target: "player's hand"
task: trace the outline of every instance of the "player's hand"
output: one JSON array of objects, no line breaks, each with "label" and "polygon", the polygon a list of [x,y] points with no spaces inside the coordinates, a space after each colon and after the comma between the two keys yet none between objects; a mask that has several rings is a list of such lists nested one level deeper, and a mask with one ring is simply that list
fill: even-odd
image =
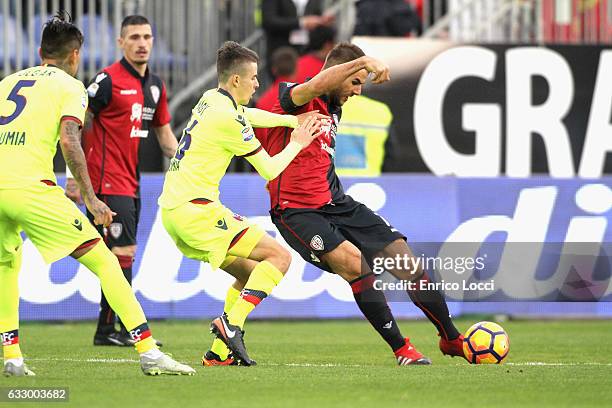
[{"label": "player's hand", "polygon": [[328,119],[328,116],[323,114],[319,113],[319,110],[315,110],[307,112],[295,116],[298,120],[298,126],[302,125],[307,119],[311,117],[315,117],[318,121],[322,121]]},{"label": "player's hand", "polygon": [[313,140],[320,136],[321,132],[321,122],[314,116],[310,116],[297,128],[293,130],[291,136],[291,140],[296,142],[300,144],[304,148],[308,146]]},{"label": "player's hand", "polygon": [[68,198],[77,204],[83,204],[83,202],[78,184],[75,179],[71,178],[67,178],[66,180],[65,193]]},{"label": "player's hand", "polygon": [[107,227],[112,223],[113,217],[117,214],[111,210],[107,205],[96,197],[95,197],[90,200],[86,200],[85,203],[90,213],[94,215],[94,225],[104,225],[102,226]]},{"label": "player's hand", "polygon": [[315,15],[305,15],[307,16],[303,16],[300,20],[300,24],[301,28],[303,28],[309,31],[324,23],[324,21],[321,16]]},{"label": "player's hand", "polygon": [[376,59],[367,56],[364,57],[366,65],[365,68],[371,76],[372,83],[379,84],[390,80],[390,73],[388,65]]},{"label": "player's hand", "polygon": [[321,19],[321,23],[324,25],[328,26],[332,26],[336,22],[336,18],[334,14],[324,14]]}]

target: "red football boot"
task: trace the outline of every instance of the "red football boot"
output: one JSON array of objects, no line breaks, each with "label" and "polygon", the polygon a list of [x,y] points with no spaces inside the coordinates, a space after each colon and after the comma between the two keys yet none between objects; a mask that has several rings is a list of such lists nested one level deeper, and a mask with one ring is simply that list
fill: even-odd
[{"label": "red football boot", "polygon": [[451,357],[458,356],[462,357],[467,360],[467,359],[463,351],[463,344],[464,336],[460,335],[455,339],[451,340],[447,340],[442,337],[439,342],[439,347],[441,351],[444,355],[450,355]]},{"label": "red football boot", "polygon": [[221,366],[238,365],[234,358],[233,358],[231,354],[225,360],[221,360],[219,356],[215,353],[209,350],[202,358],[202,366]]},{"label": "red football boot", "polygon": [[408,365],[430,365],[431,361],[417,350],[410,342],[409,338],[405,338],[405,345],[399,349],[394,352],[399,366]]}]

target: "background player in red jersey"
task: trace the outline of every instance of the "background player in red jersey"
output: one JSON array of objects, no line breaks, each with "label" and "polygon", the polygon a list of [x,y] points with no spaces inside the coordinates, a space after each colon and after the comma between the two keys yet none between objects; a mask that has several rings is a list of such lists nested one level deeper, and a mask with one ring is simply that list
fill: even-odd
[{"label": "background player in red jersey", "polygon": [[[366,206],[345,195],[334,167],[335,137],[342,110],[342,105],[352,96],[361,94],[362,87],[370,74],[375,85],[390,80],[388,67],[383,63],[365,55],[359,47],[348,43],[340,43],[329,53],[322,71],[306,83],[284,83],[280,85],[279,99],[272,112],[298,114],[315,109],[329,116],[327,131],[297,156],[281,175],[269,183],[272,220],[288,244],[308,262],[322,269],[338,274],[350,284],[360,310],[393,350],[399,364],[431,364],[430,360],[417,351],[407,338],[403,337],[388,306],[383,292],[373,288],[374,276],[371,271],[374,258],[382,257],[413,256],[404,236]],[[445,301],[440,292],[420,290],[416,289],[408,292],[411,299],[436,327],[441,338],[440,349],[445,354],[462,356],[462,337],[453,324]],[[286,128],[268,129],[261,143],[270,154],[276,154],[288,143],[290,130]],[[421,267],[409,269],[392,268],[388,271],[398,278],[415,282],[427,281],[427,275]]]},{"label": "background player in red jersey", "polygon": [[[177,147],[177,140],[171,129],[165,85],[159,77],[149,71],[148,65],[153,43],[153,36],[150,22],[143,16],[133,15],[123,19],[118,43],[123,52],[123,58],[102,70],[88,86],[89,104],[83,141],[89,171],[96,194],[117,214],[103,235],[108,246],[117,257],[127,280],[132,282],[132,266],[137,248],[136,244],[137,226],[140,211],[138,158],[143,139],[147,138],[152,128],[155,132],[164,156],[173,157]],[[134,344],[122,323],[120,332],[115,329],[116,316],[102,292],[99,318],[93,345],[108,345],[129,346]],[[66,188],[67,195],[76,202],[80,202],[80,194],[74,180],[68,177]]]}]

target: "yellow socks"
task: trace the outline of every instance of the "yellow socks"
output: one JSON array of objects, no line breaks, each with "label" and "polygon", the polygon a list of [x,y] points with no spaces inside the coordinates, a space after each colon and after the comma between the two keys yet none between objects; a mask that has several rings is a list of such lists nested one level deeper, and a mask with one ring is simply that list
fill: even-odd
[{"label": "yellow socks", "polygon": [[98,276],[101,286],[110,306],[120,318],[132,337],[136,342],[135,346],[138,352],[142,354],[153,349],[157,349],[157,347],[146,322],[146,318],[143,311],[123,273],[116,256],[102,243],[98,243],[87,253],[77,260]]},{"label": "yellow socks", "polygon": [[18,279],[18,275],[21,264],[21,247],[14,259],[10,261],[0,263],[0,342],[3,347],[3,354],[5,362],[10,359],[21,359],[22,355],[19,344],[18,326],[19,324],[18,312],[19,304]]},{"label": "yellow socks", "polygon": [[273,265],[266,261],[262,261],[253,269],[245,286],[235,304],[227,314],[230,324],[242,327],[249,313],[266,297],[270,294],[272,290],[280,281],[284,275]]}]

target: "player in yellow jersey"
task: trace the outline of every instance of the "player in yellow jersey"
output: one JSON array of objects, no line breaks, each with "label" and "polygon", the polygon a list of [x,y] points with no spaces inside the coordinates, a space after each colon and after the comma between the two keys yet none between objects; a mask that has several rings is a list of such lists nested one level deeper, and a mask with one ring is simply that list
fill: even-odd
[{"label": "player in yellow jersey", "polygon": [[[213,269],[220,268],[236,278],[236,283],[228,293],[223,315],[213,320],[210,328],[218,337],[212,350],[204,356],[203,363],[208,366],[215,361],[229,364],[235,361],[243,365],[254,365],[254,361],[249,358],[243,340],[243,326],[247,316],[272,290],[287,272],[291,258],[289,252],[264,232],[262,228],[235,214],[219,201],[219,184],[233,156],[244,156],[266,180],[275,179],[305,146],[317,137],[320,129],[319,115],[313,113],[302,116],[280,115],[245,107],[258,87],[257,72],[258,55],[234,42],[227,42],[217,51],[217,69],[219,88],[206,91],[192,111],[192,116],[184,131],[175,156],[171,161],[159,202],[164,226],[182,253],[188,257],[210,263]],[[273,157],[269,156],[255,137],[252,126],[261,127],[282,126],[295,128],[285,149]],[[233,357],[228,358],[227,348],[233,352]]]},{"label": "player in yellow jersey", "polygon": [[46,23],[42,33],[40,52],[42,65],[17,72],[0,81],[0,337],[2,341],[4,360],[4,374],[8,376],[34,375],[24,363],[19,345],[18,320],[19,295],[18,290],[18,275],[22,258],[22,240],[19,232],[24,231],[41,253],[46,262],[50,263],[70,255],[96,274],[109,301],[129,330],[140,356],[141,368],[145,374],[196,374],[192,368],[175,361],[158,349],[152,337],[144,314],[123,274],[116,258],[104,244],[96,230],[56,184],[53,168],[53,160],[58,139],[67,163],[79,185],[88,209],[95,217],[95,224],[109,226],[114,214],[105,204],[96,198],[87,171],[84,155],[80,144],[81,126],[87,106],[87,95],[83,84],[74,77],[78,67],[83,36],[65,13],[59,13]]}]

